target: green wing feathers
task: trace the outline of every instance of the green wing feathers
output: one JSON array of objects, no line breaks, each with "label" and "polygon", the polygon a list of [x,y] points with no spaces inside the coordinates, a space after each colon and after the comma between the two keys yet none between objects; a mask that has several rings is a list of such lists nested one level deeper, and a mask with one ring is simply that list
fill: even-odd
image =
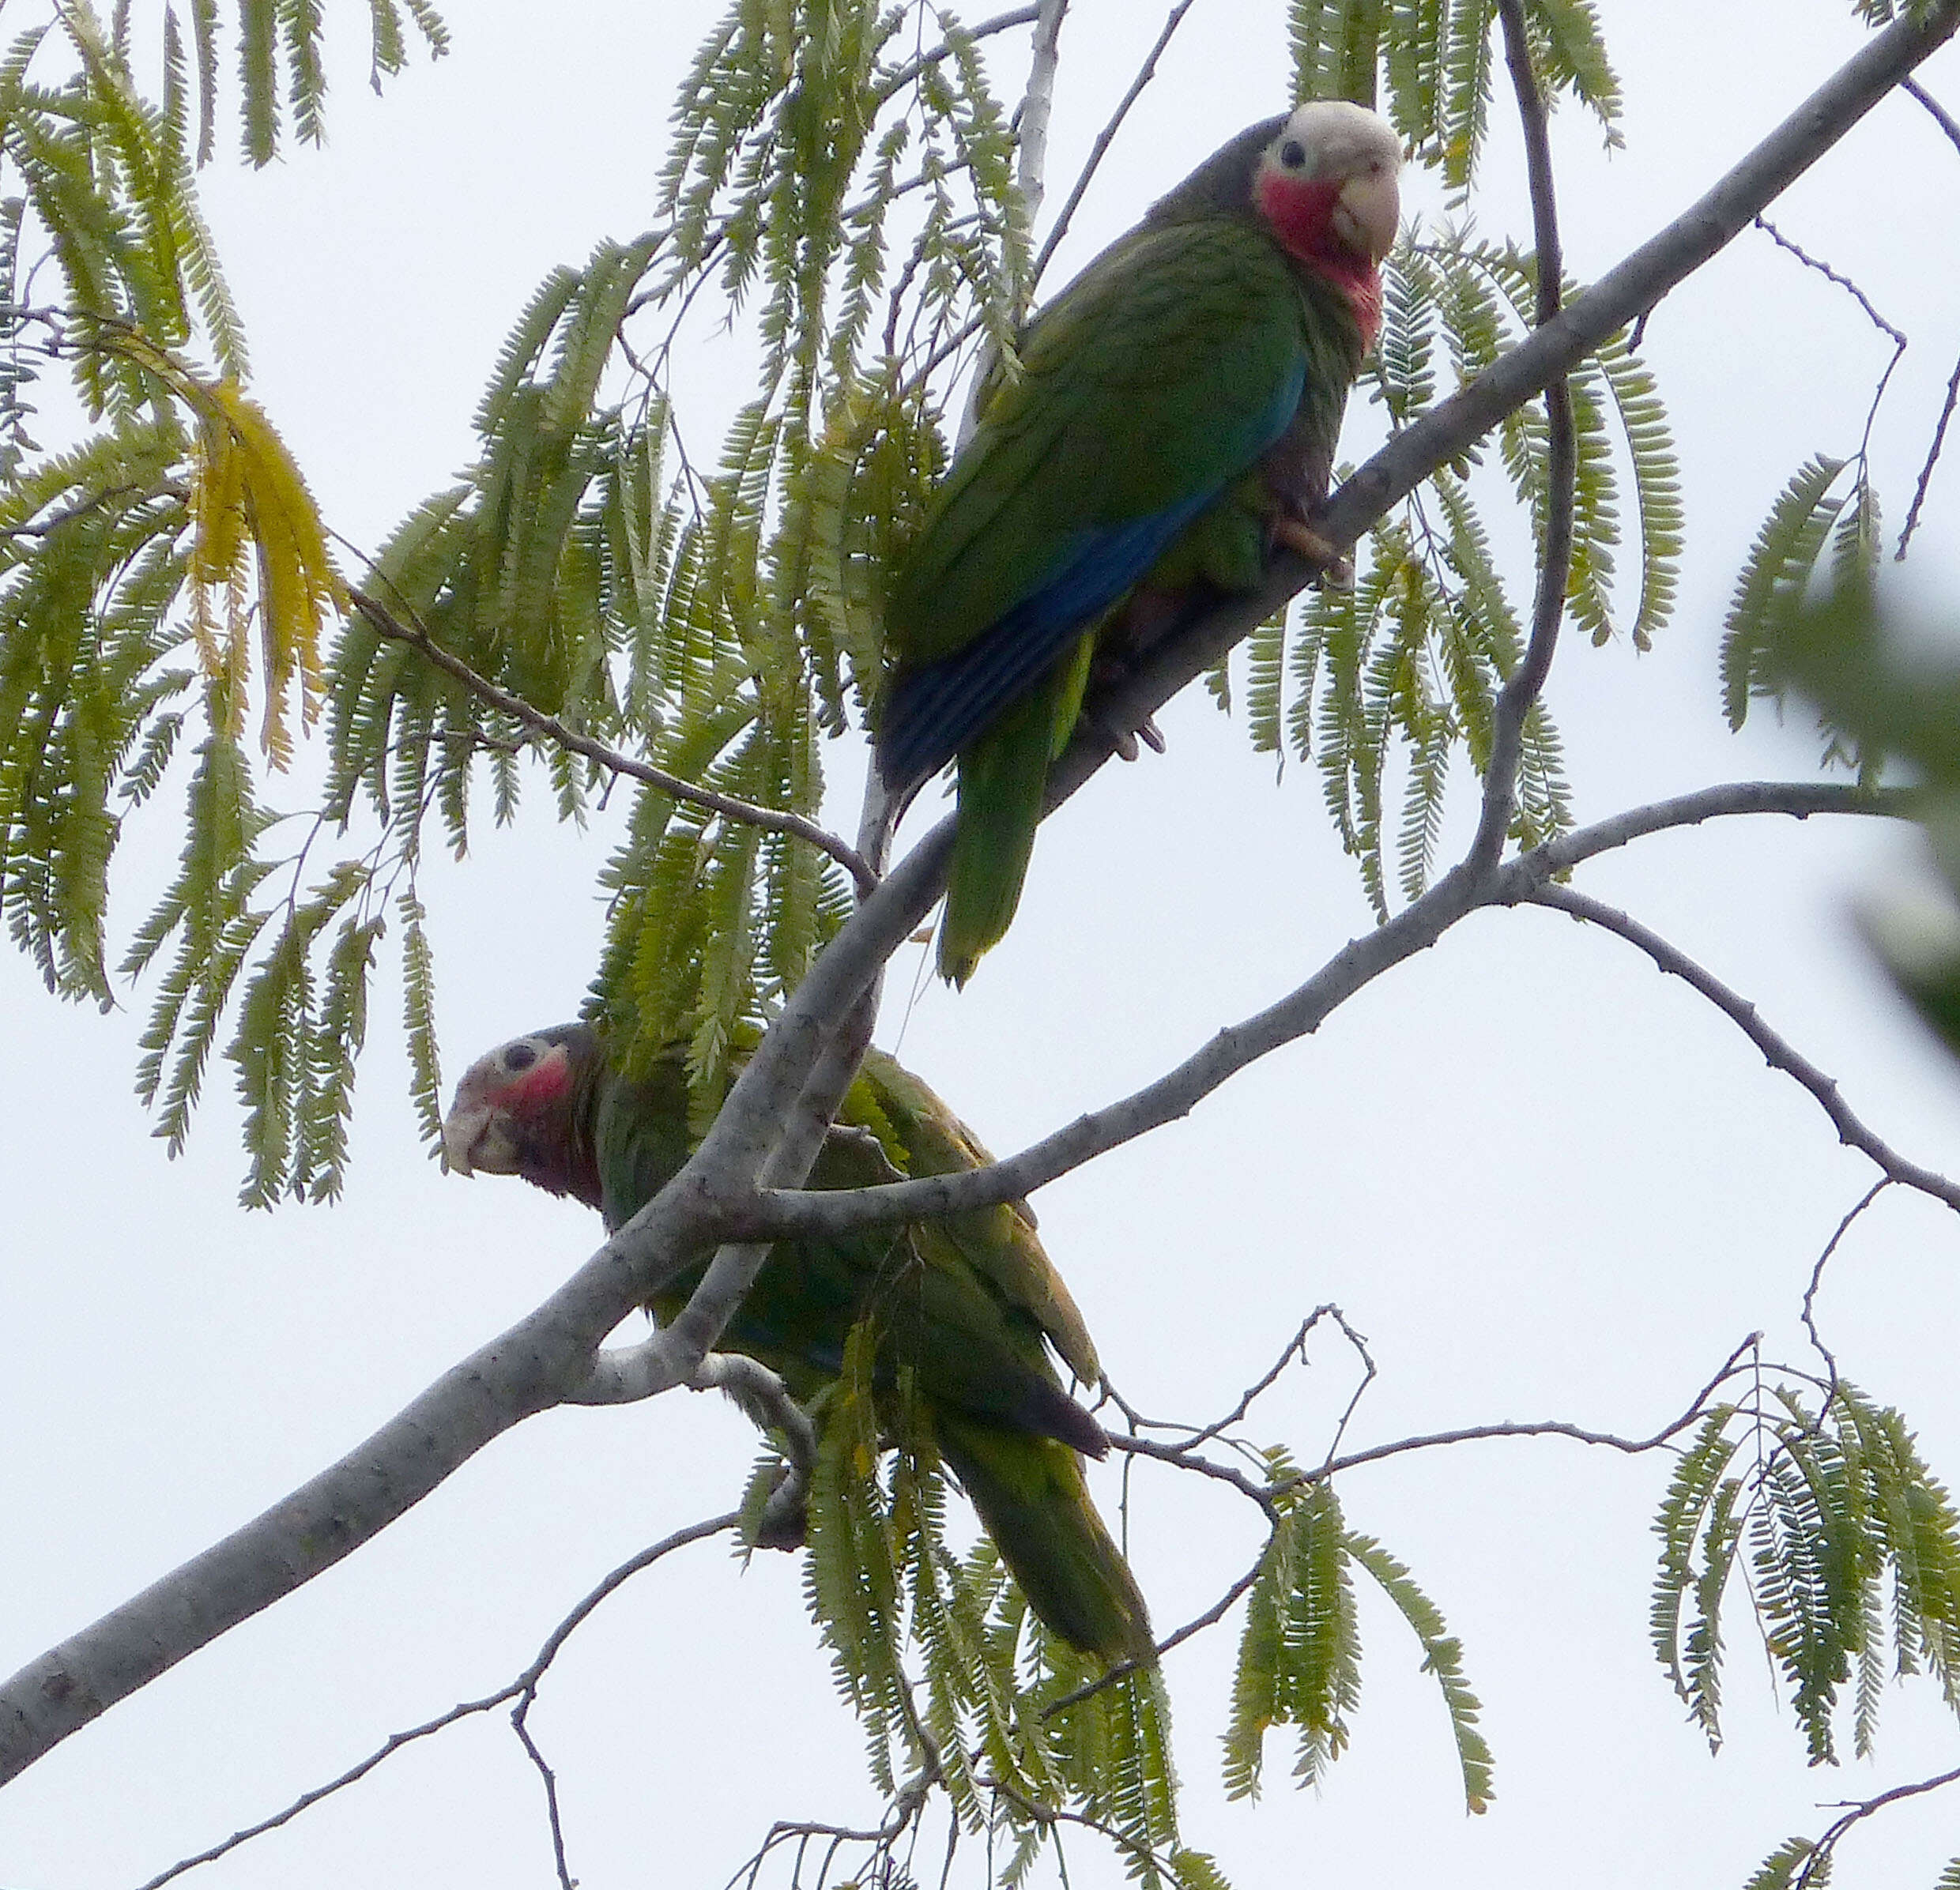
[{"label": "green wing feathers", "polygon": [[[801,1401],[812,1399],[838,1375],[851,1330],[868,1318],[876,1327],[876,1375],[881,1396],[908,1372],[934,1440],[1039,1617],[1057,1633],[1086,1651],[1117,1659],[1148,1651],[1148,1615],[1139,1591],[1091,1504],[1078,1453],[1104,1454],[1107,1440],[1093,1418],[1066,1392],[1047,1352],[1050,1346],[1079,1378],[1093,1384],[1100,1369],[1080,1314],[1036,1237],[1031,1217],[1017,1203],[905,1227],[783,1242],[775,1247],[721,1342],[770,1365]],[[904,1177],[964,1172],[986,1161],[986,1153],[929,1087],[888,1057],[873,1051],[839,1115],[845,1132],[828,1139],[812,1177],[816,1188],[856,1188]],[[682,1048],[676,1045],[643,1079],[605,1075],[591,1090],[592,1131],[609,1225],[621,1225],[677,1170],[688,1152],[686,1082]],[[699,1279],[705,1261],[655,1300],[655,1313],[671,1319]]]}]

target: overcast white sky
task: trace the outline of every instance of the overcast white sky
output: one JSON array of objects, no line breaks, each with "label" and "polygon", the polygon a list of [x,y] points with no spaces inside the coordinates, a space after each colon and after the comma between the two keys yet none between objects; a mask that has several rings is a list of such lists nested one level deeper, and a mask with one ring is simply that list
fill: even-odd
[{"label": "overcast white sky", "polygon": [[[1266,1060],[1191,1119],[1042,1195],[1042,1232],[1128,1397],[1153,1413],[1205,1418],[1229,1406],[1309,1309],[1325,1299],[1370,1335],[1381,1370],[1353,1439],[1366,1442],[1502,1418],[1558,1417],[1630,1433],[1679,1410],[1744,1335],[1795,1355],[1797,1309],[1818,1252],[1873,1177],[1733,1029],[1625,947],[1549,914],[1483,917],[1371,988],[1312,1039]],[[110,1018],[55,1007],[25,962],[0,956],[13,1082],[0,1090],[0,1669],[9,1671],[264,1508],[527,1309],[597,1244],[597,1220],[510,1183],[462,1186],[428,1161],[401,1093],[391,998],[377,1003],[347,1200],[247,1216],[232,1206],[242,1161],[220,1075],[184,1160],[172,1164],[130,1091],[146,993]],[[1352,1475],[1349,1515],[1411,1564],[1461,1637],[1498,1760],[1490,1813],[1465,1818],[1446,1726],[1412,1641],[1383,1607],[1364,1606],[1364,1695],[1352,1750],[1315,1795],[1288,1790],[1283,1743],[1258,1807],[1224,1806],[1216,1784],[1230,1636],[1215,1633],[1171,1662],[1188,1839],[1242,1885],[1737,1885],[1821,1802],[1960,1763],[1960,1734],[1923,1682],[1889,1697],[1877,1761],[1807,1773],[1736,1598],[1729,1742],[1712,1760],[1654,1665],[1645,1640],[1652,1517],[1666,1470],[1552,1441],[1430,1452]],[[331,521],[371,546],[467,456],[469,416],[502,336],[531,287],[647,220],[669,100],[710,9],[457,0],[454,54],[374,98],[339,66],[326,152],[207,181],[212,218],[249,326],[258,391],[294,447]],[[537,1420],[483,1454],[383,1538],[88,1728],[0,1796],[0,1890],[137,1884],[329,1776],[394,1730],[492,1689],[599,1576],[646,1542],[733,1501],[754,1440],[718,1399]],[[1195,694],[1164,717],[1170,751],[1110,770],[1046,830],[1014,932],[963,996],[892,978],[883,1033],[1003,1153],[1159,1073],[1220,1026],[1271,1001],[1370,922],[1315,781],[1288,772]],[[797,1564],[765,1556],[740,1575],[717,1546],[669,1562],[616,1599],[561,1658],[533,1722],[562,1780],[574,1871],[586,1886],[720,1882],[777,1817],[877,1813],[799,1597]],[[1803,730],[1726,733],[1713,653],[1726,593],[1774,491],[1806,454],[1854,446],[1885,346],[1854,307],[1761,238],[1740,240],[1655,316],[1649,344],[1683,452],[1691,544],[1676,623],[1652,653],[1562,649],[1550,695],[1582,819],[1710,781],[1807,772]],[[1839,1077],[1848,1099],[1905,1154],[1960,1164],[1960,1082],[1879,985],[1851,936],[1851,899],[1899,871],[1909,848],[1850,823],[1733,823],[1626,852],[1580,881],[1670,936]],[[1856,47],[1846,0],[1602,8],[1625,86],[1626,150],[1568,111],[1556,126],[1570,269],[1594,275],[1673,214]],[[1900,98],[1883,107],[1773,213],[1852,274],[1911,341],[1875,448],[1881,489],[1901,518],[1960,336],[1960,156]],[[499,1716],[405,1754],[357,1789],[202,1874],[210,1889],[466,1881],[480,1890],[549,1881],[537,1782]],[[483,1048],[575,1011],[596,962],[602,839],[550,826],[544,801],[429,888],[450,1079]],[[1820,1310],[1848,1375],[1901,1405],[1935,1463],[1960,1471],[1960,1227],[1897,1192],[1860,1223],[1837,1259]],[[1221,0],[1200,9],[1106,166],[1056,280],[1240,124],[1285,103],[1278,4]],[[1240,1571],[1255,1546],[1250,1512],[1191,1479],[1139,1474],[1133,1557],[1157,1620],[1185,1619]],[[1136,0],[1076,0],[1065,37],[1051,156],[1057,198],[1155,28]],[[1935,1798],[1871,1826],[1841,1856],[1838,1881],[1927,1885],[1960,1852],[1960,1803]],[[1331,1344],[1264,1408],[1265,1431],[1306,1455],[1346,1399],[1351,1362]],[[1949,597],[1960,569],[1960,468],[1947,465],[1916,555]],[[1525,231],[1513,144],[1494,141],[1480,222]],[[726,398],[737,351],[708,337],[696,351],[703,398]],[[1071,1852],[1078,1884],[1120,1881],[1093,1847]],[[1924,72],[1960,105],[1960,54]]]}]

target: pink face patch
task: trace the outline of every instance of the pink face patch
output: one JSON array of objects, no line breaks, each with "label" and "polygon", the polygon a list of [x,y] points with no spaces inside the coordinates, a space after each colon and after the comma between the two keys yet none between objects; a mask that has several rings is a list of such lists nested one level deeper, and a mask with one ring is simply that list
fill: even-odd
[{"label": "pink face patch", "polygon": [[509,1079],[497,1092],[497,1107],[522,1119],[553,1106],[564,1094],[569,1068],[568,1054],[563,1045],[556,1045],[546,1051],[530,1068]]},{"label": "pink face patch", "polygon": [[1269,169],[1261,173],[1254,189],[1257,209],[1284,248],[1302,261],[1321,261],[1340,254],[1342,247],[1332,227],[1332,214],[1342,185],[1337,179],[1310,179]]}]

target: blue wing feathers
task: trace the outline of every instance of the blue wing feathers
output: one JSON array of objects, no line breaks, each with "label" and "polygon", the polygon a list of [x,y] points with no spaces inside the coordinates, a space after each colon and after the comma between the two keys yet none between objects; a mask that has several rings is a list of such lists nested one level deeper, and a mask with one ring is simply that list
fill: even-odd
[{"label": "blue wing feathers", "polygon": [[[1184,528],[1225,489],[1228,479],[1186,495],[1152,514],[1083,529],[1069,540],[1054,574],[954,654],[899,676],[890,690],[877,738],[878,768],[889,792],[903,796],[931,777],[1057,662],[1076,637],[1142,578]],[[1235,478],[1283,435],[1297,409],[1306,371],[1303,357],[1276,390],[1272,402],[1225,443]]]}]

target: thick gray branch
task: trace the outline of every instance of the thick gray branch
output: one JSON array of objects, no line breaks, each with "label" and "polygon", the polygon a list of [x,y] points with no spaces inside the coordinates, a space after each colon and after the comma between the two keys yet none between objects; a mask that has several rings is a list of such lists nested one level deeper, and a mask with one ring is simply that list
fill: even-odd
[{"label": "thick gray branch", "polygon": [[1724,785],[1651,804],[1565,835],[1479,876],[1461,868],[1384,926],[1351,944],[1280,1004],[1224,1032],[1163,1079],[1106,1107],[1084,1116],[1012,1157],[977,1169],[842,1192],[763,1193],[735,1210],[743,1232],[754,1235],[840,1234],[869,1225],[935,1217],[1020,1199],[1092,1158],[1179,1117],[1247,1064],[1317,1027],[1318,1022],[1366,984],[1433,943],[1449,925],[1473,910],[1525,901],[1569,868],[1642,837],[1727,815],[1777,813],[1799,819],[1827,813],[1883,815],[1900,812],[1904,796],[1874,794],[1845,784],[1745,782]]}]

